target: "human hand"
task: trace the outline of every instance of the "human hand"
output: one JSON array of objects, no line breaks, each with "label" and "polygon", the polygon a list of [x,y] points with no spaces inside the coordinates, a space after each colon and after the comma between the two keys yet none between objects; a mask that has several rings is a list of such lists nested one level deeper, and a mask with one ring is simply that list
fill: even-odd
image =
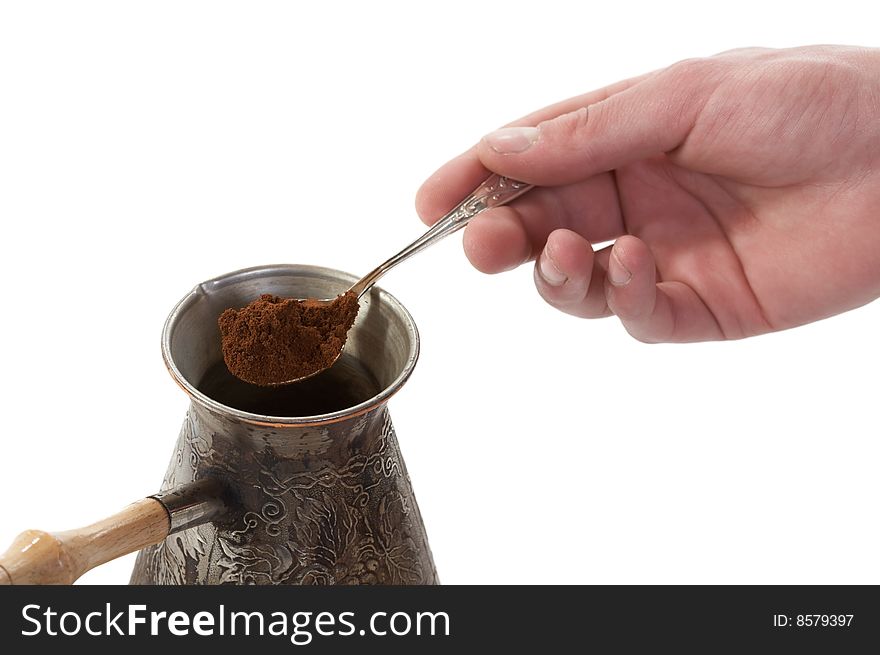
[{"label": "human hand", "polygon": [[[684,62],[547,107],[483,138],[476,146],[444,165],[418,190],[417,209],[424,221],[432,224],[492,171],[540,186],[507,206],[486,211],[472,220],[464,233],[464,250],[476,269],[489,273],[504,272],[536,258],[535,285],[549,304],[565,312],[590,319],[616,314],[633,337],[646,342],[678,342],[740,338],[804,324],[860,306],[880,296],[880,49],[818,46],[783,50],[747,49]],[[615,244],[594,252],[590,244],[615,240]]]}]

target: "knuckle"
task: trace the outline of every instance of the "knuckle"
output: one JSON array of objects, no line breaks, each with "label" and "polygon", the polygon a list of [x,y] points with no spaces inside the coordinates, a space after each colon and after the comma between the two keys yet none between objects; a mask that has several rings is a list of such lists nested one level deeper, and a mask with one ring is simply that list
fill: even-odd
[{"label": "knuckle", "polygon": [[704,58],[691,58],[682,60],[673,64],[667,68],[664,74],[669,84],[685,86],[691,86],[698,85],[716,76],[727,66],[721,59],[702,57]]},{"label": "knuckle", "polygon": [[576,110],[539,123],[538,128],[542,134],[549,133],[562,140],[574,140],[587,129],[590,119],[588,107],[582,107]]}]

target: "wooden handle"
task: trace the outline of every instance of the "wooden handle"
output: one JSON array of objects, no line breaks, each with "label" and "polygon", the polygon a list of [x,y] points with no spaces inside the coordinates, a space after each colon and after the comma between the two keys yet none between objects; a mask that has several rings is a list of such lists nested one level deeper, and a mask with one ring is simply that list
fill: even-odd
[{"label": "wooden handle", "polygon": [[84,528],[55,533],[29,530],[19,535],[0,560],[0,585],[49,584],[71,584],[86,572],[99,565],[121,556],[160,542],[169,534],[170,522],[168,511],[157,499],[146,498],[136,502],[114,515]]}]

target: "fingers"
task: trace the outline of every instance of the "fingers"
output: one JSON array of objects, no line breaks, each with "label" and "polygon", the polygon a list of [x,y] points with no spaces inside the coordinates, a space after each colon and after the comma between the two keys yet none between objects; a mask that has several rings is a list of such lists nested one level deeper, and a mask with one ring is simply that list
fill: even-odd
[{"label": "fingers", "polygon": [[649,343],[718,340],[726,338],[714,316],[696,292],[685,283],[676,281],[657,282],[654,259],[644,242],[633,236],[622,236],[615,244],[594,253],[589,243],[579,235],[561,228],[551,233],[536,262],[534,278],[539,293],[550,305],[566,313],[583,318],[600,318],[616,314],[628,332],[636,339]]},{"label": "fingers", "polygon": [[611,248],[605,284],[605,295],[609,309],[618,316],[628,332],[638,340],[650,343],[669,342],[688,342],[725,339],[724,334],[712,313],[693,288],[682,282],[674,281],[657,282],[654,258],[644,242],[633,236],[622,236]]},{"label": "fingers", "polygon": [[[474,219],[465,232],[464,246],[467,256],[476,268],[487,273],[509,270],[538,255],[534,280],[540,294],[549,304],[572,315],[593,318],[617,314],[628,331],[643,342],[692,341],[726,338],[713,314],[694,289],[682,281],[658,281],[654,257],[642,241],[626,234],[612,170],[640,160],[682,148],[712,88],[703,67],[688,64],[645,76],[620,87],[607,89],[561,103],[486,136],[477,146],[443,166],[423,185],[417,196],[417,211],[429,225],[451,209],[492,171],[540,186],[507,207],[494,209]],[[615,245],[594,253],[590,243],[617,238]]]},{"label": "fingers", "polygon": [[484,273],[498,273],[511,270],[530,260],[532,256],[531,241],[520,217],[515,210],[509,207],[500,207],[479,215],[473,219],[465,230],[463,244],[466,256],[475,268]]},{"label": "fingers", "polygon": [[585,318],[599,318],[610,314],[603,289],[607,264],[607,252],[594,253],[590,244],[578,234],[566,229],[560,229],[551,233],[535,265],[534,280],[539,293],[552,306],[566,313]]},{"label": "fingers", "polygon": [[[478,146],[474,146],[462,154],[445,164],[426,180],[417,193],[416,200],[416,208],[419,215],[426,224],[432,224],[451,209],[489,175],[489,171],[479,159],[477,151]],[[509,124],[510,126],[533,125],[599,102],[636,84],[654,74],[649,73],[644,75],[622,81],[586,94],[568,99],[537,111]]]},{"label": "fingers", "polygon": [[[600,318],[616,314],[632,337],[647,343],[718,340],[727,338],[714,315],[692,287],[681,281],[657,281],[655,261],[646,244],[638,238],[627,235],[620,237],[614,245],[594,252],[590,243],[579,234],[564,228],[551,231],[537,258],[534,273],[535,287],[547,303],[560,311],[583,318]],[[516,267],[528,259],[529,245],[521,220],[512,208],[499,208],[479,223],[479,233],[469,232],[474,224],[465,232],[465,248],[470,260],[479,271],[494,273]]]},{"label": "fingers", "polygon": [[611,174],[602,174],[577,184],[555,189],[537,188],[511,205],[490,210],[473,218],[464,232],[464,251],[476,269],[486,273],[495,273],[510,270],[534,258],[543,248],[551,232],[560,228],[567,228],[581,235],[589,242],[609,241],[625,232],[614,179]]}]

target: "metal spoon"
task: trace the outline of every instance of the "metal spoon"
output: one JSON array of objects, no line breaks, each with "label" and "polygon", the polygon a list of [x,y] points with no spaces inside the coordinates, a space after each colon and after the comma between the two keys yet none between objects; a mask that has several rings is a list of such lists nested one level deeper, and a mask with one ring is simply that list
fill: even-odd
[{"label": "metal spoon", "polygon": [[[485,210],[507,204],[530,190],[534,186],[510,178],[493,174],[484,181],[452,210],[445,215],[419,238],[357,281],[348,291],[359,299],[386,273],[397,265],[451,234],[466,226],[472,218]],[[301,381],[319,373],[334,363],[342,354],[342,348],[334,359],[328,366],[298,378],[272,384],[267,386],[280,386]],[[337,301],[333,299],[303,299],[309,307],[328,306]]]}]

